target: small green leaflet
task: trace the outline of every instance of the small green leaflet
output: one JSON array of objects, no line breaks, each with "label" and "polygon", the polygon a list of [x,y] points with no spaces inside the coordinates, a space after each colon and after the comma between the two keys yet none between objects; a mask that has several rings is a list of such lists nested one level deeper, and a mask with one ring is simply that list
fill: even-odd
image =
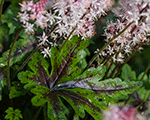
[{"label": "small green leaflet", "polygon": [[23,119],[23,117],[20,110],[18,109],[13,110],[13,109],[14,108],[10,107],[5,111],[7,114],[5,117],[5,119],[14,120],[18,120]]}]

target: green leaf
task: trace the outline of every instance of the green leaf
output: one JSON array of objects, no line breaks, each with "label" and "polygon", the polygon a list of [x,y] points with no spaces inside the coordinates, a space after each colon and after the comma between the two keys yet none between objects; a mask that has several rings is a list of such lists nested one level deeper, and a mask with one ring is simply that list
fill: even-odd
[{"label": "green leaf", "polygon": [[31,89],[31,92],[37,95],[33,97],[32,100],[31,99],[33,105],[36,106],[41,106],[45,104],[45,103],[49,101],[49,100],[45,95],[49,93],[49,89],[43,86],[39,85],[38,84],[35,88]]},{"label": "green leaf", "polygon": [[37,84],[39,84],[45,86],[49,88],[49,85],[47,80],[49,76],[48,68],[49,66],[48,62],[46,61],[40,53],[35,53],[31,60],[28,64],[28,65],[31,69],[33,71],[26,70],[28,71],[22,72],[21,71],[18,75],[18,79],[21,80],[21,83],[29,83],[24,87],[29,90],[34,86]]},{"label": "green leaf", "polygon": [[136,80],[136,75],[135,71],[132,71],[131,67],[127,64],[126,63],[122,69],[121,76],[122,79],[130,81],[131,80]]},{"label": "green leaf", "polygon": [[[33,45],[32,47],[34,39],[33,36],[30,36],[24,33],[23,35],[20,35],[24,38],[19,39],[14,45],[11,56],[10,61],[10,66],[11,66],[22,59],[25,55],[33,49]],[[3,67],[7,65],[8,55],[10,50],[8,50],[4,52],[2,56],[1,58],[0,56],[0,67]]]},{"label": "green leaf", "polygon": [[71,38],[73,39],[67,41],[62,48],[63,49],[57,50],[56,48],[52,47],[51,50],[51,62],[52,66],[51,77],[50,79],[55,80],[56,76],[59,76],[59,79],[56,79],[55,85],[56,84],[70,80],[72,80],[78,75],[81,73],[83,68],[86,67],[85,62],[83,67],[81,64],[83,63],[81,61],[86,57],[86,53],[82,54],[81,53],[89,44],[89,40],[84,40],[86,41],[81,40],[79,37],[75,36]]},{"label": "green leaf", "polygon": [[48,106],[47,115],[48,113],[48,118],[50,118],[52,120],[63,120],[61,119],[66,120],[67,120],[67,118],[65,114],[68,114],[69,112],[69,110],[65,107],[60,98],[58,95],[59,94],[53,91],[50,95],[49,97],[50,99],[47,106]]},{"label": "green leaf", "polygon": [[142,86],[142,82],[133,82],[135,81],[130,82],[126,81],[123,81],[119,78],[110,79],[112,78],[108,79],[107,79],[103,81],[98,82],[93,80],[90,82],[95,83],[91,86],[93,86],[93,88],[96,92],[96,94],[98,94],[100,99],[106,104],[117,102],[120,99],[126,99],[129,93],[130,94],[131,94],[136,90]]},{"label": "green leaf", "polygon": [[96,96],[94,92],[89,90],[78,88],[74,89],[71,89],[61,90],[60,93],[65,100],[68,101],[68,102],[72,107],[75,111],[76,116],[77,118],[77,115],[81,117],[82,119],[85,115],[84,109],[85,110],[96,120],[101,119],[102,115],[100,114],[100,110],[105,109],[106,107],[103,103],[99,102],[95,96]]},{"label": "green leaf", "polygon": [[141,99],[144,99],[144,97],[147,91],[144,87],[141,87],[137,92]]},{"label": "green leaf", "polygon": [[[40,53],[35,53],[28,65],[32,71],[19,72],[18,77],[20,79],[22,83],[26,83],[26,85],[30,86],[32,80],[36,84],[35,88],[30,88],[32,93],[36,94],[32,99],[32,104],[36,106],[40,106],[44,105],[44,103],[48,102],[48,117],[51,119],[67,119],[65,114],[68,114],[68,110],[62,102],[59,96],[64,97],[62,96],[68,97],[65,95],[69,93],[69,98],[74,100],[72,101],[80,103],[78,104],[80,105],[84,103],[84,104],[83,106],[79,107],[77,106],[83,114],[84,116],[84,110],[88,111],[91,115],[92,114],[96,119],[101,117],[100,113],[99,115],[100,108],[95,106],[99,104],[98,103],[94,103],[94,101],[99,101],[95,98],[93,98],[94,94],[94,92],[90,92],[88,89],[88,91],[84,93],[88,95],[82,98],[83,94],[76,93],[76,90],[72,91],[60,90],[58,91],[53,89],[53,85],[51,88],[51,83],[58,77],[60,82],[64,82],[63,78],[67,80],[65,81],[71,81],[81,73],[80,66],[78,65],[81,60],[87,55],[81,55],[77,52],[83,49],[87,46],[89,42],[85,41],[82,41],[76,37],[75,36],[72,40],[67,42],[64,48],[62,48],[59,52],[56,48],[52,47],[51,52],[52,67],[51,76],[49,75],[48,70],[48,66],[49,66],[45,59],[38,54]],[[96,72],[92,74],[102,73],[98,71],[103,69],[101,68],[103,67],[98,67]],[[88,96],[93,102],[92,104],[86,97]],[[72,92],[73,93],[75,97],[71,96],[70,92]],[[64,63],[66,68],[63,68],[63,63]],[[94,116],[96,113],[99,116]],[[57,74],[59,71],[61,75]],[[90,72],[86,73],[90,75]],[[80,98],[78,99],[74,98],[76,97]],[[85,104],[86,103],[88,103],[88,105]],[[72,108],[76,108],[75,106]],[[45,89],[47,90],[42,90]]]},{"label": "green leaf", "polygon": [[[4,42],[6,45],[7,40],[8,42],[9,37],[8,32],[9,32],[9,28],[4,24],[2,24],[0,28],[0,53],[3,52],[4,48]],[[3,64],[1,62],[0,60],[0,64]]]},{"label": "green leaf", "polygon": [[[148,80],[148,76],[145,74],[144,79],[143,77],[142,81],[147,81]],[[139,81],[142,77],[144,73],[143,71],[138,77],[138,79]]]},{"label": "green leaf", "polygon": [[24,95],[22,91],[17,91],[14,85],[12,88],[11,86],[11,90],[9,94],[9,98],[12,99],[13,98],[21,96],[19,95]]},{"label": "green leaf", "polygon": [[[150,83],[147,75],[145,73],[145,76],[143,77],[144,73],[143,71],[138,77],[137,79],[143,83],[143,85],[140,89],[139,88],[137,92],[139,96],[142,100],[143,102],[146,101],[147,97],[148,99],[150,88]],[[142,80],[141,81],[142,76],[143,78]]]},{"label": "green leaf", "polygon": [[77,54],[77,56],[80,56],[81,60],[79,62],[80,67],[83,69],[87,66],[87,63],[85,57],[87,56],[87,52],[84,50],[80,50]]},{"label": "green leaf", "polygon": [[74,120],[80,118],[78,117],[84,118],[86,110],[94,119],[98,120],[102,118],[100,111],[106,108],[109,102],[114,101],[118,101],[122,95],[124,99],[127,95],[133,93],[134,88],[138,88],[140,82],[133,82],[123,81],[119,78],[103,80],[100,79],[104,76],[106,69],[104,66],[99,66],[96,68],[92,67],[86,70],[82,74],[82,70],[85,68],[81,65],[81,61],[87,56],[84,50],[90,42],[81,40],[76,36],[69,41],[69,39],[60,50],[54,47],[51,48],[51,71],[50,75],[48,70],[49,66],[48,62],[43,57],[40,53],[35,53],[32,58],[28,65],[31,70],[28,70],[24,72],[20,72],[18,75],[19,80],[21,80],[21,83],[25,84],[24,88],[31,91],[35,95],[32,99],[32,104],[36,106],[40,106],[47,105],[47,114],[49,119],[54,120],[63,120],[61,119],[67,120],[68,110],[64,104],[63,105],[62,99],[64,99],[71,105],[75,112]]},{"label": "green leaf", "polygon": [[85,73],[82,74],[77,76],[76,79],[83,79],[91,77],[95,77],[93,78],[97,79],[97,81],[101,80],[105,74],[106,70],[106,67],[104,66],[98,66],[97,68],[93,67],[90,68],[83,72]]},{"label": "green leaf", "polygon": [[18,14],[18,9],[16,8],[10,8],[12,9],[8,9],[5,13],[5,14],[2,15],[2,21],[3,25],[4,23],[8,23],[7,24],[9,28],[9,34],[7,35],[9,35],[15,32],[15,30],[17,27],[18,25],[19,27],[19,23],[16,18],[16,17]]},{"label": "green leaf", "polygon": [[14,120],[18,120],[23,119],[23,117],[20,110],[18,109],[13,110],[13,109],[14,108],[10,107],[5,111],[7,114],[5,117],[5,119]]},{"label": "green leaf", "polygon": [[9,97],[10,99],[21,96],[22,94],[22,96],[26,94],[28,91],[24,89],[22,83],[21,85],[20,81],[14,81],[13,80],[12,85],[15,85],[11,87],[11,92],[10,90]]}]

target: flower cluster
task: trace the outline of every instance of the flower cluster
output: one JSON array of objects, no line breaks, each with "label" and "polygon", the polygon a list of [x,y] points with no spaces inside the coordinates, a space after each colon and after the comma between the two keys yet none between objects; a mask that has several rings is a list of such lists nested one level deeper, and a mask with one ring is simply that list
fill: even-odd
[{"label": "flower cluster", "polygon": [[111,105],[108,110],[103,111],[104,118],[101,120],[147,120],[147,118],[144,114],[143,116],[140,114],[135,111],[137,111],[136,108],[133,107],[128,105],[129,106],[123,106]]},{"label": "flower cluster", "polygon": [[[42,29],[46,28],[44,32],[42,37],[37,37],[39,38],[41,43],[44,44],[45,42],[48,43],[52,44],[53,43],[47,41],[49,36],[55,40],[56,40],[58,36],[62,36],[65,39],[70,39],[72,36],[77,35],[82,37],[82,39],[86,39],[87,37],[91,37],[94,33],[94,21],[102,15],[106,15],[105,10],[107,10],[112,5],[113,1],[111,0],[54,0],[51,1],[47,0],[42,0],[34,4],[32,0],[27,2],[23,1],[21,5],[21,13],[19,13],[20,20],[24,25],[25,31],[28,33],[33,33],[37,30],[34,28],[41,27]],[[44,33],[50,33],[48,36]]]},{"label": "flower cluster", "polygon": [[[55,23],[56,25],[57,23],[57,29],[56,27],[55,33],[59,33],[59,35],[63,35],[68,36],[72,30],[76,27],[73,34],[71,35],[80,35],[84,38],[92,36],[92,35],[94,31],[94,20],[101,16],[103,14],[105,14],[105,9],[108,9],[112,3],[111,1],[107,0],[60,0],[56,2],[51,2],[47,0],[42,0],[34,4],[33,1],[29,1],[27,2],[23,1],[21,5],[21,9],[22,13],[19,13],[20,20],[24,25],[25,29],[26,27],[26,32],[32,32],[34,31],[33,28],[34,25],[39,26],[42,28],[49,27]],[[51,9],[53,6],[53,14],[51,11],[49,12],[46,11],[46,9]],[[34,23],[31,24],[29,20],[34,20]],[[52,5],[52,3],[55,3],[55,4]]]},{"label": "flower cluster", "polygon": [[123,62],[126,56],[130,55],[130,52],[131,54],[137,45],[138,47],[140,43],[145,43],[149,42],[149,38],[148,37],[150,34],[150,2],[147,0],[119,0],[119,6],[116,8],[112,9],[118,19],[114,22],[111,21],[107,23],[107,28],[106,26],[104,35],[107,37],[105,41],[108,42],[115,36],[119,34],[128,24],[132,23],[127,29],[126,31],[125,31],[111,42],[112,43],[108,45],[105,50],[100,53],[100,56],[107,56],[109,53],[109,56],[111,56],[114,62]]},{"label": "flower cluster", "polygon": [[75,28],[71,36],[75,35],[82,36],[83,39],[87,38],[85,37],[90,37],[93,35],[94,31],[94,20],[95,20],[102,15],[106,13],[105,12],[104,10],[108,8],[111,4],[111,1],[105,0],[67,0],[60,0],[54,5],[54,9],[55,9],[54,13],[58,13],[58,17],[59,17],[57,22],[58,26],[56,32],[57,32],[61,35],[64,34],[66,38],[67,37],[68,37],[72,30]]},{"label": "flower cluster", "polygon": [[[46,25],[46,17],[43,15],[47,12],[44,9],[45,5],[47,4],[48,0],[44,0],[40,1],[35,4],[34,5],[33,1],[23,1],[22,4],[20,2],[21,10],[22,13],[19,13],[18,17],[20,17],[20,23],[21,21],[24,25],[23,27],[25,28],[25,32],[32,33],[34,32],[34,25],[39,26],[42,28],[46,27],[47,23]],[[31,19],[32,21],[33,19],[34,23],[30,22]]]}]

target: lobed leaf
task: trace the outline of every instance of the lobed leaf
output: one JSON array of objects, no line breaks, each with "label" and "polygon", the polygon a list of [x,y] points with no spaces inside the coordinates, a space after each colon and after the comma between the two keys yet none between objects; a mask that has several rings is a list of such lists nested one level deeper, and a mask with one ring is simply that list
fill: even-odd
[{"label": "lobed leaf", "polygon": [[5,111],[7,114],[5,117],[5,119],[14,120],[20,120],[20,118],[23,119],[23,117],[20,110],[18,109],[13,110],[13,109],[14,108],[10,107]]},{"label": "lobed leaf", "polygon": [[75,111],[76,118],[78,116],[80,116],[82,119],[85,115],[84,109],[85,110],[95,119],[101,119],[102,115],[100,114],[100,110],[105,109],[103,108],[107,108],[106,107],[103,103],[99,102],[95,96],[95,93],[92,91],[84,89],[78,88],[74,88],[76,89],[70,89],[60,90],[61,97],[63,97],[72,107]]},{"label": "lobed leaf", "polygon": [[18,75],[18,79],[21,80],[22,83],[29,83],[24,87],[28,88],[37,85],[35,84],[40,84],[49,88],[49,84],[47,83],[50,81],[47,81],[49,77],[49,73],[48,70],[49,64],[47,62],[40,53],[35,53],[31,60],[28,64],[28,65],[31,69],[33,71],[26,70],[28,71],[22,72],[21,71]]},{"label": "lobed leaf", "polygon": [[[33,39],[31,35],[30,37],[24,33],[22,36],[24,38],[22,38],[17,41],[16,42],[14,45],[12,52],[12,54],[10,60],[10,66],[11,66],[22,59],[25,55],[33,49],[33,45],[32,47],[34,39],[34,37]],[[5,67],[7,65],[8,55],[10,50],[5,51],[2,55],[2,57],[0,57],[0,67]]]},{"label": "lobed leaf", "polygon": [[55,91],[54,91],[50,93],[49,97],[49,101],[47,106],[48,106],[47,112],[48,116],[48,118],[50,118],[52,120],[63,120],[61,119],[67,120],[66,114],[70,113],[69,112],[69,111],[63,103],[60,98],[58,93]]},{"label": "lobed leaf", "polygon": [[88,46],[89,42],[88,40],[84,41],[81,40],[81,39],[76,36],[75,36],[71,38],[73,39],[67,41],[63,47],[59,51],[55,48],[52,48],[51,51],[51,60],[52,68],[50,80],[52,84],[51,86],[55,85],[55,84],[67,81],[72,80],[82,72],[82,70],[79,64],[80,64],[83,59],[87,55],[82,55],[84,56],[79,55],[82,50],[83,50]]},{"label": "lobed leaf", "polygon": [[84,118],[86,110],[93,118],[97,120],[101,119],[102,115],[101,116],[100,111],[106,108],[109,102],[113,101],[117,101],[121,99],[120,96],[124,98],[129,94],[131,94],[136,86],[139,86],[139,82],[133,82],[135,81],[129,82],[124,80],[123,82],[120,78],[101,80],[106,72],[106,68],[103,66],[99,66],[96,68],[92,67],[88,69],[82,73],[83,67],[80,66],[79,62],[86,57],[85,53],[81,54],[83,50],[88,44],[88,42],[82,41],[76,36],[71,40],[66,42],[63,48],[59,50],[53,47],[51,49],[51,73],[49,74],[48,70],[49,66],[48,62],[39,53],[35,53],[28,65],[31,71],[28,70],[24,72],[19,72],[18,77],[22,83],[26,84],[24,88],[31,91],[35,95],[31,100],[33,105],[38,106],[42,106],[47,103],[47,115],[49,119],[56,120],[62,119],[67,120],[68,109],[66,107],[63,103],[61,98],[65,99],[72,107],[75,112],[74,119],[78,119],[79,117]]},{"label": "lobed leaf", "polygon": [[122,69],[121,76],[122,79],[130,81],[131,80],[136,80],[136,75],[135,71],[132,71],[131,67],[127,64],[126,63]]}]

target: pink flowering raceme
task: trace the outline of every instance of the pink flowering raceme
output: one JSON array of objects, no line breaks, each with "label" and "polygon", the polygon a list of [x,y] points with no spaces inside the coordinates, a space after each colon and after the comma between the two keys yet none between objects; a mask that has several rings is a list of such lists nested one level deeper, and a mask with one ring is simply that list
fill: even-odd
[{"label": "pink flowering raceme", "polygon": [[[46,17],[43,15],[47,12],[44,9],[45,6],[48,2],[48,0],[43,0],[38,2],[34,4],[32,0],[30,1],[23,1],[21,4],[20,2],[21,10],[22,13],[19,13],[20,21],[21,22],[23,23],[27,33],[28,31],[29,33],[32,32],[30,33],[34,32],[34,25],[39,26],[42,28],[46,27],[47,26],[46,21]],[[29,20],[34,20],[34,23],[29,23]]]},{"label": "pink flowering raceme", "polygon": [[107,56],[107,55],[111,56],[114,62],[123,62],[126,56],[127,56],[134,51],[132,50],[140,44],[149,42],[150,28],[150,1],[148,0],[119,0],[119,5],[117,8],[113,8],[112,10],[118,18],[115,22],[111,22],[113,21],[107,23],[107,28],[106,26],[104,35],[107,37],[105,41],[108,42],[115,36],[119,34],[128,24],[132,23],[125,31],[111,42],[100,54],[100,56]]},{"label": "pink flowering raceme", "polygon": [[[35,3],[34,4],[32,0],[30,1],[24,1],[20,3],[21,7],[21,11],[18,16],[20,17],[20,22],[24,23],[23,27],[25,28],[25,32],[29,33],[34,33],[38,27],[42,28],[44,30],[43,33],[42,37],[38,37],[39,40],[41,44],[43,44],[47,43],[50,45],[56,46],[57,45],[55,41],[57,41],[58,36],[61,36],[66,39],[70,39],[73,35],[77,35],[82,37],[82,39],[86,39],[87,37],[91,37],[94,33],[94,21],[102,15],[106,15],[105,10],[107,10],[112,5],[113,1],[111,0],[42,0],[38,2]],[[51,42],[47,39],[50,35],[52,39],[53,37],[54,43]],[[48,37],[46,33],[50,33],[48,35]],[[48,53],[43,51],[42,53],[46,53]],[[43,55],[46,56],[45,54]]]},{"label": "pink flowering raceme", "polygon": [[134,107],[127,105],[129,106],[123,106],[111,105],[108,110],[103,111],[103,114],[104,116],[102,120],[147,120],[147,117],[144,115],[143,117],[141,114],[137,113],[136,107],[135,109]]},{"label": "pink flowering raceme", "polygon": [[[60,36],[64,35],[64,37],[67,37],[74,28],[76,27],[72,35],[80,35],[84,38],[92,36],[92,35],[94,32],[94,20],[95,20],[102,15],[104,15],[106,9],[111,6],[112,2],[109,0],[62,0],[56,1],[42,0],[38,2],[37,1],[34,5],[33,1],[29,1],[27,2],[23,1],[21,5],[21,13],[19,13],[20,20],[24,25],[24,26],[27,30],[25,31],[31,32],[35,31],[34,26],[38,26],[42,28],[51,27],[51,25],[56,24],[57,24],[57,28],[53,31],[56,33],[59,33]],[[46,11],[47,8],[48,10],[49,8],[50,12]],[[35,21],[30,23],[30,19],[31,20]],[[51,13],[51,9],[53,8],[53,10]],[[28,26],[30,25],[30,30],[28,27]],[[32,25],[29,24],[34,24]]]},{"label": "pink flowering raceme", "polygon": [[57,32],[61,35],[63,34],[67,35],[65,37],[69,35],[72,30],[76,27],[72,35],[81,35],[83,39],[84,39],[93,35],[94,31],[94,20],[101,16],[105,14],[105,12],[104,10],[108,8],[111,4],[111,1],[105,0],[59,0],[54,6],[55,11],[53,12],[57,13],[58,11],[58,17],[59,17],[57,22],[58,26],[56,32]]}]

